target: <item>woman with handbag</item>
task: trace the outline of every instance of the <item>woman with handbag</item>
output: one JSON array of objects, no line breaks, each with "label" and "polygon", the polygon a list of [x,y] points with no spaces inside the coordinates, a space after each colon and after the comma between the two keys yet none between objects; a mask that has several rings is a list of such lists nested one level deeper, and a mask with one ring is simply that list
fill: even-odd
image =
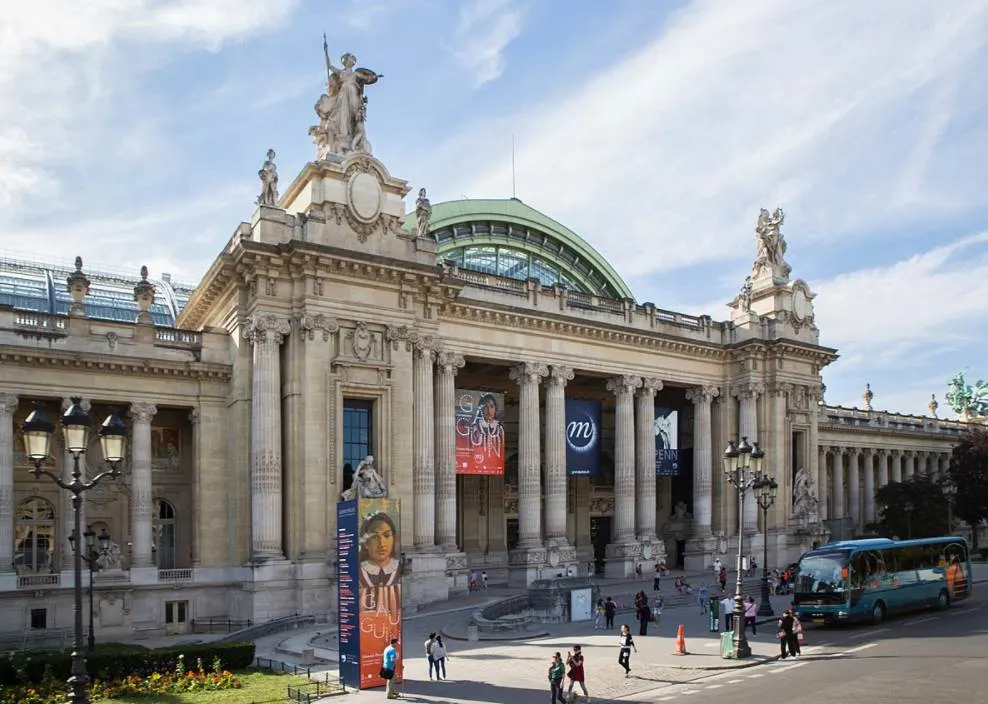
[{"label": "woman with handbag", "polygon": [[565,665],[562,660],[560,652],[556,652],[554,655],[548,671],[548,676],[551,695],[550,704],[565,704],[565,700],[563,696],[563,680],[565,673]]},{"label": "woman with handbag", "polygon": [[399,696],[396,690],[395,677],[398,660],[398,654],[397,650],[398,638],[392,638],[388,647],[385,648],[382,655],[382,667],[380,673],[381,678],[386,681],[386,695],[388,699],[395,699]]},{"label": "woman with handbag", "polygon": [[797,658],[799,654],[799,647],[795,630],[796,618],[795,620],[790,610],[786,610],[778,622],[778,626],[779,630],[777,635],[780,641],[781,658],[785,659],[790,655]]}]

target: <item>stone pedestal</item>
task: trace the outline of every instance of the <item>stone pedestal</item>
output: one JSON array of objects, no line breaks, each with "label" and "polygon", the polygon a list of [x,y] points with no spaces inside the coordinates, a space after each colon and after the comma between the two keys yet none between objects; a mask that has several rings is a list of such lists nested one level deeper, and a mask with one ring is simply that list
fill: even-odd
[{"label": "stone pedestal", "polygon": [[299,612],[295,597],[295,574],[294,565],[286,559],[276,559],[268,558],[263,562],[252,565],[250,570],[251,580],[243,585],[242,590],[250,598],[253,623],[262,624],[274,619],[290,616]]},{"label": "stone pedestal", "polygon": [[613,543],[606,546],[605,561],[605,577],[610,578],[627,578],[635,575],[635,566],[641,561],[640,546],[636,543]]},{"label": "stone pedestal", "polygon": [[534,548],[521,548],[509,551],[508,580],[509,587],[527,588],[533,582],[542,578],[550,569],[547,562],[548,556],[546,548],[542,547]]},{"label": "stone pedestal", "polygon": [[461,596],[467,594],[469,590],[469,571],[467,554],[463,552],[445,552],[446,574],[447,589],[449,597],[456,596]]},{"label": "stone pedestal", "polygon": [[715,558],[720,556],[718,537],[711,535],[704,537],[691,539],[686,542],[685,562],[684,567],[687,572],[710,570]]},{"label": "stone pedestal", "polygon": [[448,593],[446,569],[447,563],[445,554],[437,552],[427,552],[423,551],[408,554],[405,563],[402,583],[403,587],[403,609],[408,613],[413,613],[417,608],[419,604],[444,601],[448,598]]}]

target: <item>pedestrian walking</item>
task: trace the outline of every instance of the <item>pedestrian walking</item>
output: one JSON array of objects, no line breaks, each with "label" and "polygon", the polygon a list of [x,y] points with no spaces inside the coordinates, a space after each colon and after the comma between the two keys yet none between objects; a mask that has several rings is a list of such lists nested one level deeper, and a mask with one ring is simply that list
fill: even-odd
[{"label": "pedestrian walking", "polygon": [[745,629],[747,629],[750,625],[753,637],[757,635],[757,628],[756,624],[758,607],[753,597],[749,596],[746,601],[745,606]]},{"label": "pedestrian walking", "polygon": [[438,676],[438,668],[436,668],[436,664],[433,653],[437,637],[437,632],[430,632],[427,639],[424,644],[424,649],[427,657],[429,669],[429,679],[433,680],[433,670],[435,669]]},{"label": "pedestrian walking", "polygon": [[652,616],[652,611],[648,603],[647,598],[637,604],[636,615],[639,622],[639,636],[646,636],[648,631],[648,625]]},{"label": "pedestrian walking", "polygon": [[660,591],[660,579],[662,575],[662,569],[660,563],[656,562],[654,566],[653,587],[653,591]]},{"label": "pedestrian walking", "polygon": [[653,601],[652,614],[653,612],[653,618],[657,628],[661,618],[663,607],[663,600],[661,592],[656,592]]},{"label": "pedestrian walking", "polygon": [[619,638],[619,646],[620,648],[618,660],[618,664],[624,668],[626,678],[630,676],[630,661],[631,651],[634,650],[637,654],[637,650],[631,634],[630,627],[626,624],[621,625],[621,634]]},{"label": "pedestrian walking", "polygon": [[734,604],[732,598],[726,596],[720,600],[721,611],[724,623],[724,631],[729,631],[733,630],[733,618]]},{"label": "pedestrian walking", "polygon": [[568,669],[567,676],[570,681],[568,687],[568,693],[570,701],[574,700],[573,692],[574,686],[578,684],[585,698],[589,699],[588,691],[585,682],[584,657],[582,653],[582,649],[580,645],[574,645],[572,651],[567,653],[567,665]]},{"label": "pedestrian walking", "polygon": [[386,697],[389,699],[395,699],[399,697],[396,687],[396,673],[398,657],[397,646],[398,642],[398,638],[392,638],[389,645],[385,648],[382,654],[382,667],[379,675],[386,681]]},{"label": "pedestrian walking", "polygon": [[598,599],[595,610],[594,630],[600,630],[604,628],[605,618],[605,607],[603,599]]},{"label": "pedestrian walking", "polygon": [[795,631],[795,620],[791,611],[787,609],[779,620],[778,625],[779,630],[777,635],[780,641],[781,658],[786,659],[790,654],[794,657],[798,657],[800,653],[800,649]]},{"label": "pedestrian walking", "polygon": [[805,644],[804,632],[802,624],[796,611],[793,608],[790,612],[794,620],[794,631],[796,646],[796,654],[801,656],[801,646]]},{"label": "pedestrian walking", "polygon": [[565,700],[563,696],[563,679],[565,675],[565,665],[562,660],[560,652],[556,652],[548,669],[548,676],[551,696],[550,700],[550,704],[565,704]]},{"label": "pedestrian walking", "polygon": [[614,618],[616,613],[617,605],[609,595],[605,601],[604,607],[605,609],[605,628],[609,630],[614,627]]},{"label": "pedestrian walking", "polygon": [[432,656],[435,663],[436,676],[436,680],[447,679],[445,664],[447,657],[447,651],[441,635],[437,635],[433,648]]},{"label": "pedestrian walking", "polygon": [[481,583],[482,589],[486,591],[488,587],[488,576],[485,570],[481,572]]},{"label": "pedestrian walking", "polygon": [[697,601],[700,607],[700,614],[707,614],[709,599],[709,591],[707,586],[705,583],[701,583],[697,595]]},{"label": "pedestrian walking", "polygon": [[721,566],[720,570],[718,574],[718,580],[720,584],[721,591],[723,594],[726,590],[727,576],[727,572],[726,567]]}]

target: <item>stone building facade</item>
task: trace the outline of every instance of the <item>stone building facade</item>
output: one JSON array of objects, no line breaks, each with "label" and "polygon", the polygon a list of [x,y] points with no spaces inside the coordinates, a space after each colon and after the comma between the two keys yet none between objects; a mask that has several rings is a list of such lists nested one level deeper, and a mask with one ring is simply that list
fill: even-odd
[{"label": "stone building facade", "polygon": [[[487,570],[491,581],[518,584],[571,567],[623,577],[661,557],[694,570],[736,550],[739,522],[757,553],[767,541],[773,563],[785,563],[828,535],[861,533],[875,517],[874,490],[914,473],[941,473],[964,423],[874,411],[825,406],[821,372],[838,354],[820,343],[808,283],[789,276],[780,213],[759,217],[753,274],[729,308],[730,320],[682,314],[635,301],[617,273],[580,236],[516,199],[429,203],[422,192],[414,212],[406,216],[407,185],[366,152],[306,164],[276,204],[261,204],[234,232],[198,285],[115,275],[13,260],[0,263],[0,608],[0,634],[63,628],[72,621],[68,499],[52,483],[29,474],[20,426],[37,403],[55,418],[70,397],[81,397],[97,422],[113,407],[124,411],[131,428],[124,476],[86,495],[84,523],[110,532],[115,548],[95,577],[96,625],[101,634],[186,631],[192,619],[265,619],[335,610],[335,507],[355,458],[372,454],[390,495],[401,499],[407,605],[439,600],[466,590],[469,570]],[[458,387],[503,393],[507,459],[504,476],[457,475],[453,397]],[[740,436],[758,440],[781,490],[764,521],[751,500],[742,509],[720,469],[723,447]],[[564,444],[566,398],[601,401],[602,471],[595,477],[568,477]],[[655,475],[655,406],[679,410],[679,445],[689,456],[675,478]],[[95,437],[83,463],[90,475],[102,466]],[[67,472],[72,459],[59,449],[47,468]]]}]

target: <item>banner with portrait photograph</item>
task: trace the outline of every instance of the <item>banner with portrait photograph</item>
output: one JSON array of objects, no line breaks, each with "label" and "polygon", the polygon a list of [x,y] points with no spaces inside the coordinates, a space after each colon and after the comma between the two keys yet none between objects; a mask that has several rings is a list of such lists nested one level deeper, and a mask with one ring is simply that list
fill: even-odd
[{"label": "banner with portrait photograph", "polygon": [[601,453],[601,425],[602,407],[599,401],[569,399],[565,400],[565,420],[566,464],[567,474],[571,476],[586,476],[597,475],[600,469]]},{"label": "banner with portrait photograph", "polygon": [[[384,652],[393,637],[401,640],[401,589],[402,569],[400,535],[400,500],[384,498],[361,498],[338,503],[337,511],[338,581],[340,674],[346,685],[362,689],[384,686],[385,682],[380,676]],[[402,645],[399,641],[399,664],[395,677],[401,681]]]},{"label": "banner with portrait photograph", "polygon": [[454,414],[456,433],[456,473],[468,475],[503,475],[505,464],[505,433],[502,421],[504,400],[503,394],[484,391],[459,389],[455,391],[456,396]]},{"label": "banner with portrait photograph", "polygon": [[679,429],[678,424],[679,414],[677,409],[656,406],[655,411],[654,432],[655,436],[656,464],[656,474],[660,476],[675,476],[679,474],[680,467],[679,446]]}]

